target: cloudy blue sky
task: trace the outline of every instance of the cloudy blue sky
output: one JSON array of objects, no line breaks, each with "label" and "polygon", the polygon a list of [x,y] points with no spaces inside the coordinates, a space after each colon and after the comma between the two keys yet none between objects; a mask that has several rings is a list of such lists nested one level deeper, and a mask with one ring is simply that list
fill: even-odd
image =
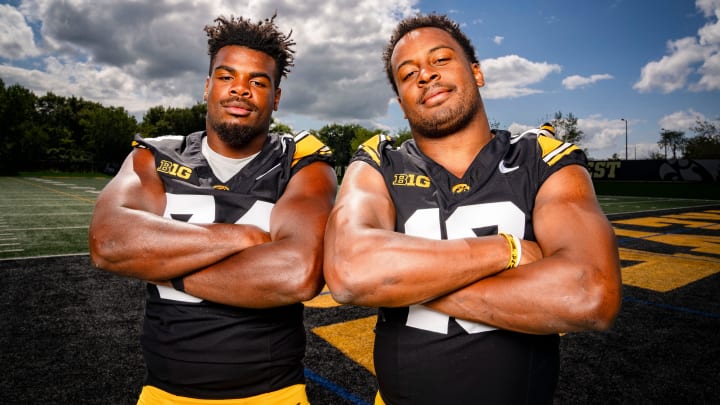
[{"label": "cloudy blue sky", "polygon": [[51,91],[58,95],[80,97],[110,106],[121,106],[141,119],[144,111],[155,105],[187,107],[201,100],[208,61],[203,27],[220,14],[265,18],[278,11],[277,24],[285,31],[292,29],[296,43],[296,66],[282,85],[284,94],[276,118],[296,129],[318,129],[329,123],[354,123],[396,131],[407,127],[385,78],[380,60],[381,50],[397,20],[417,12],[446,13],[461,24],[475,44],[488,85],[481,90],[490,119],[515,132],[541,124],[558,111],[575,114],[586,137],[581,144],[593,159],[625,154],[625,126],[627,122],[629,158],[643,158],[657,151],[661,128],[685,131],[688,137],[695,119],[720,120],[720,0],[536,0],[494,1],[458,0],[376,0],[304,1],[180,0],[130,1],[92,0],[0,0],[0,76],[7,86],[17,83],[41,95]]}]

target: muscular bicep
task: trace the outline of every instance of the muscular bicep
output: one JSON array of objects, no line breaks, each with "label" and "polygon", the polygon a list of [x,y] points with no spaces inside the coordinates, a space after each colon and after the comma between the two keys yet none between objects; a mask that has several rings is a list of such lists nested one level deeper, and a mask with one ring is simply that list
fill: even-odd
[{"label": "muscular bicep", "polygon": [[126,159],[118,173],[108,184],[99,195],[96,207],[96,211],[112,210],[125,208],[147,212],[158,215],[162,215],[165,207],[165,194],[164,187],[155,169],[154,158],[151,152],[145,149],[135,149]]},{"label": "muscular bicep", "polygon": [[322,237],[329,212],[332,208],[337,191],[337,182],[334,170],[327,163],[315,162],[300,170],[291,180],[282,196],[277,202],[272,212],[270,220],[270,230],[271,236],[274,241],[290,238],[300,239]]},{"label": "muscular bicep", "polygon": [[335,206],[329,218],[324,240],[324,271],[325,279],[335,298],[341,300],[350,297],[362,295],[373,289],[372,272],[366,270],[374,267],[374,258],[378,252],[390,248],[382,242],[395,236],[394,229],[395,216],[393,206],[381,175],[366,163],[357,161],[351,164],[346,171]]},{"label": "muscular bicep", "polygon": [[589,174],[582,166],[573,165],[561,169],[545,181],[537,195],[533,218],[536,237],[545,257],[559,254],[577,258],[589,255],[594,256],[591,260],[604,257],[615,248],[614,234],[598,203]]},{"label": "muscular bicep", "polygon": [[[333,214],[333,231],[347,227],[357,230],[364,228],[374,229],[395,230],[395,213],[394,206],[382,176],[379,172],[364,162],[356,161],[348,167],[341,187]],[[343,225],[337,224],[339,220]]]},{"label": "muscular bicep", "polygon": [[484,279],[446,296],[432,304],[433,308],[458,318],[491,324],[496,327],[528,333],[550,333],[589,330],[604,330],[609,326],[619,310],[621,289],[618,254],[613,231],[597,202],[589,175],[583,167],[574,165],[560,169],[546,180],[537,194],[533,217],[533,227],[537,241],[543,253],[543,258]]}]

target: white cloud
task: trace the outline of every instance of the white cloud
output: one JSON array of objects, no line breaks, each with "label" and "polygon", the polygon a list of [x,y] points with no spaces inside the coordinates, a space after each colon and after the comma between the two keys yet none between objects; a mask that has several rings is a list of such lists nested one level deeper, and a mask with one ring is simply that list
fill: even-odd
[{"label": "white cloud", "polygon": [[706,120],[704,115],[691,109],[684,111],[677,111],[663,117],[658,122],[658,124],[662,129],[689,132],[689,128],[693,127],[696,123],[696,120]]},{"label": "white cloud", "polygon": [[695,84],[691,86],[691,90],[698,91],[705,91],[720,90],[720,53],[716,53],[708,58],[699,69],[702,76],[700,80]]},{"label": "white cloud", "polygon": [[511,98],[524,96],[532,94],[540,93],[543,91],[529,86],[539,83],[552,73],[557,73],[561,71],[560,65],[543,62],[533,62],[521,57],[517,55],[509,55],[498,58],[482,60],[481,65],[487,85],[482,92],[484,98],[491,99]]},{"label": "white cloud", "polygon": [[[588,156],[594,159],[603,159],[611,157],[614,153],[624,157],[625,149],[625,123],[617,119],[609,119],[605,118],[600,115],[592,115],[585,118],[578,118],[577,128],[584,132],[584,138],[578,146],[588,151]],[[529,129],[535,128],[538,125],[530,125],[514,122],[507,129],[513,134],[519,134]],[[638,155],[639,158],[649,154]],[[645,150],[641,147],[638,152]],[[632,152],[635,152],[635,145]]]},{"label": "white cloud", "polygon": [[390,2],[379,0],[357,2],[353,0],[345,0],[341,2],[316,2],[322,6],[311,6],[303,2],[288,1],[286,12],[291,19],[286,24],[292,26],[297,43],[297,56],[296,65],[283,88],[283,98],[280,108],[290,111],[309,111],[317,119],[339,122],[351,119],[369,119],[385,115],[387,111],[387,100],[394,96],[386,79],[381,59],[382,50],[399,18],[413,14],[418,10],[412,8],[414,2],[409,0]]},{"label": "white cloud", "polygon": [[[150,2],[119,2],[107,0],[69,0],[61,2],[46,0],[24,0],[19,9],[0,5],[0,25],[13,28],[13,35],[25,28],[22,38],[12,39],[16,43],[31,44],[32,33],[25,20],[40,27],[42,38],[38,39],[50,52],[33,68],[0,64],[0,75],[7,85],[17,83],[40,94],[50,91],[63,96],[76,96],[113,105],[120,105],[132,112],[142,111],[152,106],[190,106],[201,99],[208,66],[207,41],[203,28],[219,15],[240,15],[256,20],[278,14],[276,22],[283,32],[293,31],[292,37],[297,43],[295,65],[289,75],[282,82],[283,94],[278,115],[301,115],[323,120],[368,119],[385,115],[392,92],[385,79],[381,58],[382,49],[398,19],[415,13],[417,0],[371,0],[363,1],[345,0],[330,2],[322,0],[239,1],[235,0],[161,0]],[[26,45],[23,53],[15,51],[20,59],[38,54]],[[5,44],[9,36],[3,34],[1,56],[7,58],[10,52]]]},{"label": "white cloud", "polygon": [[[615,118],[609,119],[599,114],[595,114],[582,118],[578,117],[577,128],[582,131],[584,135],[583,139],[577,146],[587,151],[588,157],[592,159],[606,159],[616,155],[624,159],[626,150],[625,137],[626,132],[625,122]],[[655,142],[648,143],[637,138],[633,127],[643,124],[641,122],[630,120],[628,128],[628,158],[644,159],[649,157],[652,152],[656,153],[660,150]],[[512,134],[520,133],[536,126],[513,123],[508,129]]]},{"label": "white cloud", "polygon": [[664,93],[668,93],[686,88],[692,91],[712,91],[720,88],[720,0],[697,0],[696,5],[710,21],[704,26],[699,29],[697,37],[689,37],[668,41],[667,45],[668,53],[659,60],[648,63],[641,70],[641,77],[632,87],[640,92],[649,92],[657,90]]},{"label": "white cloud", "polygon": [[589,158],[598,159],[605,159],[610,158],[614,155],[624,159],[627,153],[628,159],[648,159],[651,154],[660,152],[656,142],[648,142],[646,134],[639,134],[634,128],[643,126],[643,122],[630,119],[627,128],[627,140],[626,136],[626,123],[619,119],[609,119],[599,115],[591,115],[587,117],[578,119],[578,128],[584,132],[585,137],[580,146],[588,151]]},{"label": "white cloud", "polygon": [[578,128],[583,131],[585,136],[581,146],[590,150],[600,150],[615,147],[621,143],[624,148],[625,122],[617,119],[608,119],[598,115],[592,115],[586,118],[578,118]]},{"label": "white cloud", "polygon": [[720,0],[696,0],[696,7],[702,11],[707,18],[715,14],[720,8]]},{"label": "white cloud", "polygon": [[538,126],[527,125],[514,122],[513,123],[509,125],[507,129],[511,134],[516,135],[522,134],[524,132],[530,129],[536,128]]},{"label": "white cloud", "polygon": [[39,51],[36,46],[32,30],[19,10],[9,5],[4,4],[0,4],[0,57],[10,59],[23,59],[39,55]]},{"label": "white cloud", "polygon": [[502,36],[496,36],[493,38],[493,42],[498,45],[502,44],[504,37]]},{"label": "white cloud", "polygon": [[659,90],[666,94],[686,87],[689,76],[696,70],[693,66],[709,57],[709,50],[699,44],[695,38],[691,37],[687,37],[676,41],[670,41],[667,46],[671,54],[665,56],[658,61],[654,61],[649,63],[642,68],[641,75],[641,79],[632,87],[641,92],[649,92],[655,90]]},{"label": "white cloud", "polygon": [[609,74],[596,74],[589,77],[585,77],[577,75],[567,76],[562,82],[563,86],[568,89],[571,90],[593,84],[601,80],[606,80],[613,79],[613,76]]}]

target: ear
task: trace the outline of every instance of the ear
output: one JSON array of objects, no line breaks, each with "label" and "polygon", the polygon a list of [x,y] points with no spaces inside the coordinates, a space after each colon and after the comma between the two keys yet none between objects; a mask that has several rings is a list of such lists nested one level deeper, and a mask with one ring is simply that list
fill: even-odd
[{"label": "ear", "polygon": [[484,76],[480,67],[480,63],[473,63],[471,66],[472,71],[476,81],[477,86],[479,87],[483,87],[485,83],[484,80]]},{"label": "ear", "polygon": [[403,112],[403,118],[406,119],[407,119],[407,115],[405,113],[402,102],[402,100],[398,95],[397,100],[398,104]]},{"label": "ear", "polygon": [[281,88],[277,87],[275,91],[275,96],[273,110],[277,112],[278,108],[281,96]]},{"label": "ear", "polygon": [[207,102],[208,98],[208,93],[209,89],[210,77],[206,78],[205,88],[204,90],[203,101]]}]

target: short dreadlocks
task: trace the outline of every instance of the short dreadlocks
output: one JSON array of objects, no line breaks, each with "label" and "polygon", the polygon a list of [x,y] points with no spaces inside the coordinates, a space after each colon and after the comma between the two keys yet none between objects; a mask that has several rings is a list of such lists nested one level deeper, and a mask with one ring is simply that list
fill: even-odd
[{"label": "short dreadlocks", "polygon": [[215,19],[215,25],[207,25],[204,29],[208,36],[208,53],[211,57],[210,62],[209,75],[212,75],[212,68],[216,55],[222,47],[234,45],[242,46],[265,53],[274,59],[276,64],[275,81],[277,87],[280,83],[281,77],[286,77],[294,63],[294,50],[290,48],[296,44],[290,38],[292,30],[286,35],[280,32],[274,22],[276,14],[271,17],[253,24],[249,19],[231,16],[229,19],[222,16]]},{"label": "short dreadlocks", "polygon": [[461,30],[458,24],[450,19],[445,15],[432,14],[424,15],[418,15],[404,19],[397,25],[393,33],[389,42],[384,49],[382,57],[385,67],[387,76],[396,94],[399,92],[392,71],[391,60],[392,54],[398,41],[404,36],[410,32],[417,29],[426,27],[442,29],[449,33],[459,44],[471,63],[479,63],[474,47],[469,39]]}]

